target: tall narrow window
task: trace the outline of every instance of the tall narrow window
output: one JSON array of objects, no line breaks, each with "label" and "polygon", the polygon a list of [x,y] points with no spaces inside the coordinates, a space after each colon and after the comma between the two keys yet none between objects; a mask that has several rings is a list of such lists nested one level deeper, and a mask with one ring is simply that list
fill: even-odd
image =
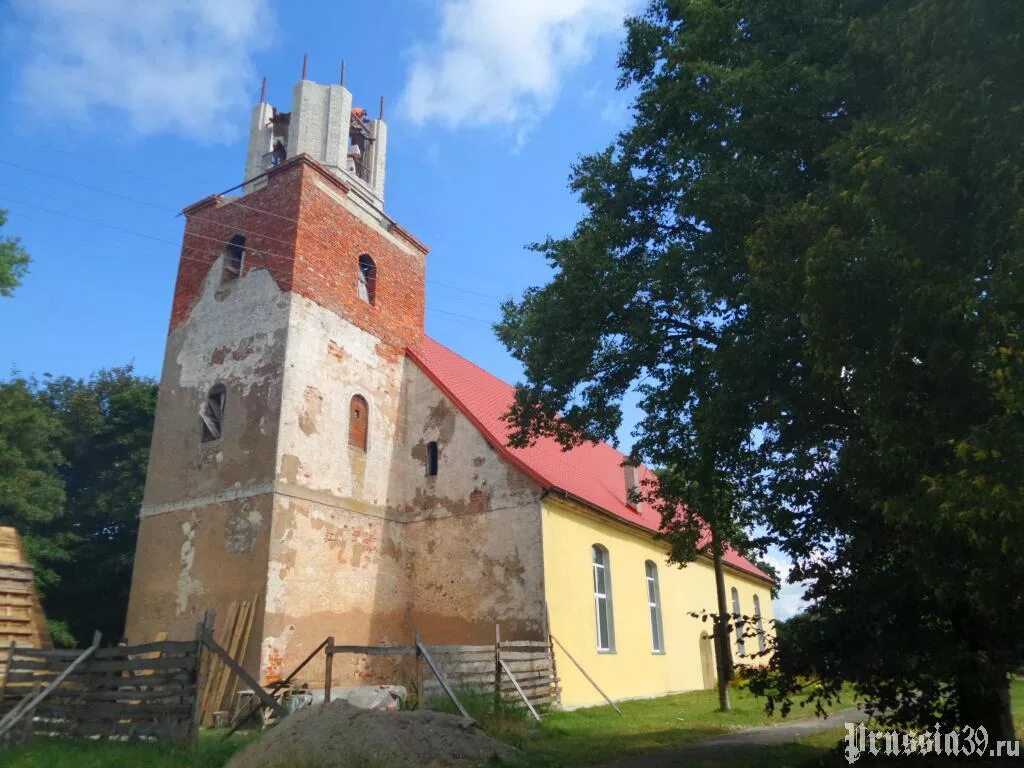
[{"label": "tall narrow window", "polygon": [[222,282],[227,282],[237,279],[241,274],[245,252],[245,237],[241,235],[234,235],[228,242],[225,250],[222,275]]},{"label": "tall narrow window", "polygon": [[609,557],[608,551],[603,546],[596,544],[592,547],[594,589],[595,608],[597,631],[597,651],[614,652],[614,630],[611,591],[611,581]]},{"label": "tall narrow window", "polygon": [[352,397],[350,403],[349,428],[349,446],[366,451],[368,434],[368,404],[364,397],[357,394]]},{"label": "tall narrow window", "polygon": [[648,601],[650,617],[652,640],[652,652],[657,653],[664,653],[664,644],[663,629],[660,602],[660,594],[657,567],[653,561],[646,561],[645,566]]},{"label": "tall narrow window", "polygon": [[427,476],[436,476],[438,473],[438,444],[435,440],[427,443]]},{"label": "tall narrow window", "polygon": [[377,269],[374,261],[368,254],[364,254],[359,257],[358,284],[358,293],[359,297],[371,305],[375,305],[375,296],[377,280]]},{"label": "tall narrow window", "polygon": [[764,653],[766,645],[759,597],[755,594],[753,598],[754,610],[754,619],[757,633],[758,651]]},{"label": "tall narrow window", "polygon": [[744,623],[742,619],[738,590],[733,586],[731,593],[734,623],[736,638],[735,642],[737,654],[745,657]]},{"label": "tall narrow window", "polygon": [[202,441],[207,442],[220,439],[222,435],[222,429],[223,419],[226,402],[226,389],[221,383],[211,388],[200,411],[202,430]]}]

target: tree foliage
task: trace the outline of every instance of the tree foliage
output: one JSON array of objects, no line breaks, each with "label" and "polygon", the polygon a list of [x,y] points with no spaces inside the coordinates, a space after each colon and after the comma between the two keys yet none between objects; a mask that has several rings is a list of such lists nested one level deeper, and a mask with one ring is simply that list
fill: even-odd
[{"label": "tree foliage", "polygon": [[[1024,57],[1024,6],[1015,2],[780,0],[656,0],[642,17],[631,19],[621,61],[622,85],[637,89],[633,124],[606,150],[579,160],[571,180],[587,211],[571,236],[539,244],[556,272],[550,283],[505,306],[498,334],[525,366],[527,378],[511,415],[521,441],[552,432],[565,442],[610,436],[619,424],[622,396],[638,385],[643,413],[634,456],[674,469],[670,496],[695,497],[724,523],[761,520],[795,562],[792,579],[810,581],[823,691],[846,677],[897,723],[964,722],[1006,733],[1006,673],[1024,662],[1024,484],[1024,400],[1021,269],[1024,265],[1024,119],[1019,86]],[[682,531],[686,555],[693,532]]]},{"label": "tree foliage", "polygon": [[[9,297],[13,295],[14,289],[21,285],[21,280],[27,271],[30,260],[28,253],[21,246],[18,238],[10,237],[0,237],[0,296]],[[0,209],[0,229],[7,223],[7,211]]]},{"label": "tree foliage", "polygon": [[[20,489],[0,497],[11,501],[7,506],[0,500],[0,524],[15,525],[24,536],[55,636],[84,643],[98,628],[108,640],[117,640],[123,632],[140,507],[148,459],[157,388],[153,380],[136,376],[130,366],[100,371],[87,380],[49,376],[41,382],[18,378],[0,385],[0,433],[0,457],[14,454],[3,446],[11,443],[19,449],[20,465],[0,459],[0,484],[20,482]],[[14,466],[32,467],[18,473]]]}]

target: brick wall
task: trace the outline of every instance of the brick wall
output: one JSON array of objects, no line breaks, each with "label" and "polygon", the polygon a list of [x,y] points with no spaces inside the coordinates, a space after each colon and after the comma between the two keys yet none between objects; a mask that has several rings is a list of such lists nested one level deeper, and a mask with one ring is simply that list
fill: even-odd
[{"label": "brick wall", "polygon": [[[368,224],[338,198],[338,190],[332,176],[310,167],[303,175],[300,217],[296,248],[298,257],[294,280],[295,290],[379,338],[388,346],[400,352],[421,342],[424,330],[425,278],[425,252],[419,248],[398,246],[381,228]],[[371,256],[377,267],[375,302],[372,306],[358,296],[359,256],[365,253]],[[382,354],[389,357],[391,350],[382,350]]]},{"label": "brick wall", "polygon": [[[216,266],[228,240],[237,233],[246,236],[246,249],[243,273],[260,268],[267,269],[283,291],[294,290],[383,340],[382,355],[390,358],[401,354],[407,346],[419,344],[424,332],[426,250],[398,227],[371,223],[355,212],[356,204],[346,199],[350,193],[345,184],[306,156],[300,156],[270,172],[266,186],[241,198],[209,197],[184,210],[187,219],[171,317],[171,331],[186,319],[199,296],[206,273]],[[360,255],[369,253],[378,267],[374,306],[359,298],[357,287]]]}]

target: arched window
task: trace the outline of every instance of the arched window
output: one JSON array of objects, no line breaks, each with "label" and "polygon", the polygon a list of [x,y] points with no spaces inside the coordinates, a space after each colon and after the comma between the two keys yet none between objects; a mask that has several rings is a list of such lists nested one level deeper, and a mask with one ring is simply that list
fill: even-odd
[{"label": "arched window", "polygon": [[427,443],[426,449],[427,451],[427,470],[426,474],[429,476],[436,476],[438,473],[438,444],[435,440]]},{"label": "arched window", "polygon": [[648,559],[645,564],[647,592],[650,616],[652,640],[652,652],[657,653],[664,653],[664,646],[663,629],[660,602],[660,594],[656,564]]},{"label": "arched window", "polygon": [[368,405],[365,398],[357,394],[352,397],[350,403],[349,426],[349,445],[364,451],[367,449],[368,429]]},{"label": "arched window", "polygon": [[595,544],[592,548],[595,610],[597,630],[597,650],[603,652],[614,652],[614,628],[611,589],[611,581],[609,555],[608,550],[599,544]]},{"label": "arched window", "polygon": [[226,388],[220,383],[211,388],[200,411],[202,430],[202,441],[207,443],[221,438],[224,413],[226,402]]},{"label": "arched window", "polygon": [[754,611],[754,617],[757,634],[758,648],[759,652],[764,652],[766,645],[759,597],[755,594],[753,597]]},{"label": "arched window", "polygon": [[358,294],[360,298],[371,305],[375,305],[375,298],[377,279],[377,268],[373,259],[368,254],[364,254],[359,257],[358,284]]},{"label": "arched window", "polygon": [[743,635],[744,631],[744,622],[742,622],[739,595],[737,590],[734,586],[731,590],[732,605],[734,624],[736,635],[736,651],[739,656],[745,656],[745,643]]},{"label": "arched window", "polygon": [[244,236],[236,233],[228,242],[225,249],[222,274],[222,282],[228,282],[237,279],[241,274],[244,258],[246,241]]}]

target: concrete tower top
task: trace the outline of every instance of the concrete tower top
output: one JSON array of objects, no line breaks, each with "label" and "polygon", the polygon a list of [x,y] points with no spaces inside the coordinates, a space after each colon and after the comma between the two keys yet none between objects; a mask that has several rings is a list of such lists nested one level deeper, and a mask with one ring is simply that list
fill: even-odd
[{"label": "concrete tower top", "polygon": [[294,86],[291,112],[283,112],[262,100],[253,110],[246,166],[244,191],[248,193],[261,187],[265,180],[255,178],[282,162],[301,154],[307,154],[355,188],[368,194],[368,202],[383,212],[387,132],[383,119],[369,120],[365,109],[354,107],[352,94],[342,85],[321,85],[304,78]]}]

